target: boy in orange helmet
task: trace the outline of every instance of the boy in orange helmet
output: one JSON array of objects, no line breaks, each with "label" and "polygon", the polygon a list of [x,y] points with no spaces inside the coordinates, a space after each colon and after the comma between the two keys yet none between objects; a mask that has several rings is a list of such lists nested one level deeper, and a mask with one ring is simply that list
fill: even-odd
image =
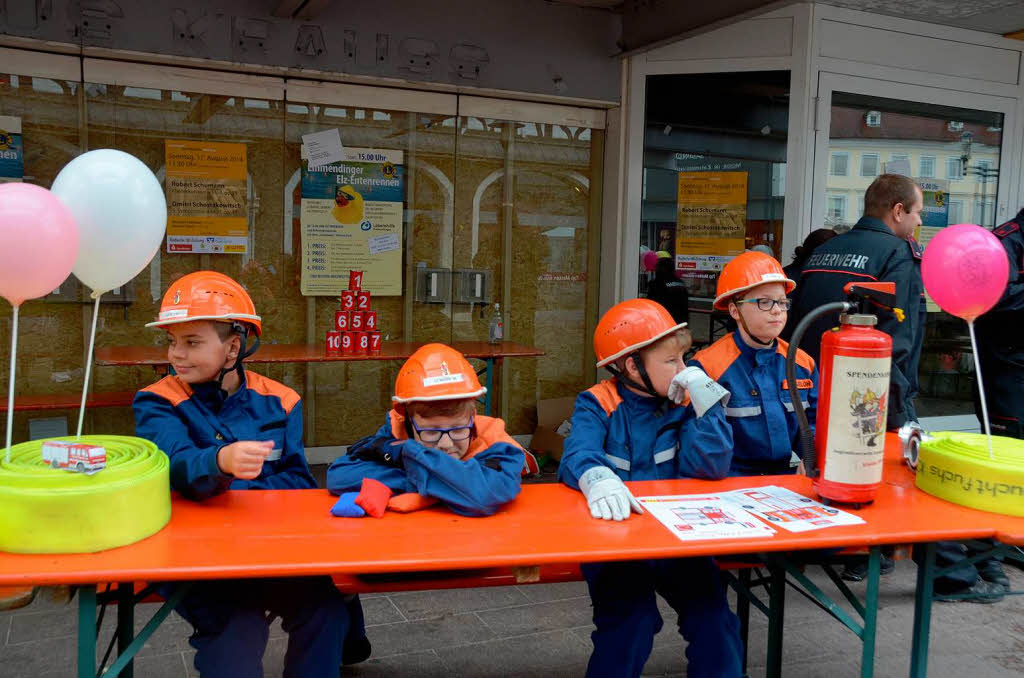
[{"label": "boy in orange helmet", "polygon": [[[168,359],[175,373],[138,392],[133,403],[137,435],[152,441],[169,456],[171,487],[190,500],[201,501],[228,490],[316,488],[304,456],[302,406],[298,393],[282,384],[243,369],[242,361],[256,350],[262,330],[261,320],[246,290],[229,277],[209,270],[186,275],[171,285],[163,299],[157,321],[146,326],[164,328],[168,338]],[[195,582],[176,609],[196,629],[189,642],[197,651],[194,662],[201,676],[262,677],[262,660],[273,616],[280,616],[290,636],[283,676],[337,678],[340,664],[365,660],[371,651],[362,625],[362,612],[358,598],[344,599],[327,576],[317,577]],[[169,596],[177,585],[162,585],[162,592]],[[257,339],[250,349],[247,339],[251,333]]]},{"label": "boy in orange helmet", "polygon": [[502,419],[476,415],[476,399],[487,391],[479,382],[475,371],[462,354],[444,344],[432,343],[419,348],[400,368],[392,400],[394,405],[380,431],[353,444],[347,454],[336,460],[327,471],[327,490],[341,496],[331,512],[344,517],[382,516],[387,508],[402,512],[424,508],[438,502],[463,515],[482,516],[493,514],[520,493],[520,476],[537,470],[536,460],[507,434]]},{"label": "boy in orange helmet", "polygon": [[[735,444],[731,468],[731,475],[768,475],[793,473],[801,454],[798,423],[786,381],[785,368],[788,343],[778,338],[785,326],[791,302],[787,296],[796,288],[795,282],[787,278],[781,264],[771,256],[758,252],[746,252],[732,259],[723,269],[718,279],[714,308],[728,312],[737,323],[737,329],[696,354],[689,364],[700,368],[734,394],[725,412],[732,427]],[[818,374],[813,361],[804,351],[798,349],[796,361],[797,390],[813,430],[818,397]]]},{"label": "boy in orange helmet", "polygon": [[[606,367],[614,376],[581,393],[577,398],[558,476],[567,485],[582,492],[594,519],[624,520],[642,508],[623,481],[686,478],[719,479],[728,473],[733,443],[723,407],[730,394],[697,368],[686,368],[682,357],[692,343],[685,323],[676,324],[666,309],[649,299],[633,299],[612,307],[599,321],[593,340],[599,367]],[[739,621],[729,608],[719,572],[710,558],[679,559],[582,564],[594,609],[593,650],[586,676],[639,677],[651,651],[654,636],[663,627],[655,596],[661,594],[678,614],[678,630],[687,642],[688,676],[734,677],[740,674]]]}]

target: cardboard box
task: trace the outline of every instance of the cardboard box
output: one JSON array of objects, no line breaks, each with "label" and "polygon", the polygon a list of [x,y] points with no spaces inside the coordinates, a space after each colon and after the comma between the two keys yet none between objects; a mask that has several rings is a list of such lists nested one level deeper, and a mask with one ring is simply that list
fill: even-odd
[{"label": "cardboard box", "polygon": [[530,444],[530,450],[537,454],[545,453],[556,459],[560,460],[563,452],[564,441],[570,430],[570,421],[576,398],[573,396],[543,400],[537,402],[538,422]]}]

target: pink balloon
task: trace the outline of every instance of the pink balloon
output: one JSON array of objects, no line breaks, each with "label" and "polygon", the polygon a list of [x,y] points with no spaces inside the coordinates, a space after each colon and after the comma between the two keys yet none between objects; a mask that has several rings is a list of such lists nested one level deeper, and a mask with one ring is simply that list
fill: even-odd
[{"label": "pink balloon", "polygon": [[77,257],[79,238],[77,225],[71,213],[63,203],[47,189],[32,184],[13,182],[0,185],[0,294],[16,307],[26,300],[43,296],[51,292],[69,276]]},{"label": "pink balloon", "polygon": [[986,229],[973,224],[959,224],[944,228],[927,244],[922,261],[922,274],[926,290],[932,298],[944,311],[971,322],[994,306],[1002,296],[1008,283],[1009,265],[1007,254],[998,239]]},{"label": "pink balloon", "polygon": [[654,271],[658,259],[656,251],[646,251],[642,257],[642,262],[645,270],[649,272]]}]

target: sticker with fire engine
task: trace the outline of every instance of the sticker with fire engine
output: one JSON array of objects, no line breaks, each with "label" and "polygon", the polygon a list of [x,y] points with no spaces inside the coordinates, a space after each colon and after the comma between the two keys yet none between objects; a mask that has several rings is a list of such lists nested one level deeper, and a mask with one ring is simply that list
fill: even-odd
[{"label": "sticker with fire engine", "polygon": [[817,501],[782,487],[768,486],[755,488],[736,490],[722,494],[724,499],[766,521],[771,525],[780,527],[791,532],[802,532],[836,526],[862,524],[864,520],[858,516],[824,505]]},{"label": "sticker with fire engine", "polygon": [[92,475],[106,468],[107,458],[105,447],[99,445],[58,441],[47,441],[42,444],[42,460],[53,468]]},{"label": "sticker with fire engine", "polygon": [[880,482],[882,474],[888,393],[891,362],[889,358],[861,358],[838,355],[834,357],[827,430],[817,430],[817,436],[825,435],[826,461],[822,474],[826,481],[859,485],[866,485]]},{"label": "sticker with fire engine", "polygon": [[774,536],[774,530],[755,518],[752,514],[717,494],[713,495],[679,495],[638,497],[644,508],[681,541],[692,541],[710,539],[735,539]]}]

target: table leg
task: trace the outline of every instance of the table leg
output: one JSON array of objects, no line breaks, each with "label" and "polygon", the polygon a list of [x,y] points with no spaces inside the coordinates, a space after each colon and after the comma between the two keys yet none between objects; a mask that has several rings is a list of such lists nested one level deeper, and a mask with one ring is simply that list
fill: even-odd
[{"label": "table leg", "polygon": [[768,641],[766,667],[766,678],[781,678],[782,659],[784,612],[786,581],[786,574],[784,568],[776,562],[771,562],[768,566],[770,579],[769,590]]},{"label": "table leg", "polygon": [[493,382],[494,358],[490,357],[485,359],[486,367],[485,383],[486,391],[484,399],[485,416],[492,416],[492,402]]},{"label": "table leg", "polygon": [[78,678],[95,678],[96,672],[96,653],[97,631],[96,617],[97,613],[97,597],[95,585],[84,585],[78,589],[79,604],[78,635]]},{"label": "table leg", "polygon": [[[118,655],[125,654],[129,646],[134,639],[134,609],[135,603],[133,582],[121,582],[118,586],[118,605],[117,616],[118,620],[117,633]],[[129,662],[119,674],[119,678],[133,678],[133,662]]]},{"label": "table leg", "polygon": [[[742,645],[742,674],[747,675],[749,630],[750,602],[746,595],[737,592],[737,613],[740,623],[740,630]],[[739,571],[738,577],[743,587],[749,592],[751,581],[751,571],[748,567]]]},{"label": "table leg", "polygon": [[916,544],[914,548],[921,548],[923,552],[918,565],[913,628],[910,674],[911,678],[925,678],[927,674],[927,667],[930,625],[930,619],[934,585],[935,543]]},{"label": "table leg", "polygon": [[862,653],[861,674],[862,678],[869,678],[873,676],[879,593],[881,557],[881,546],[872,546],[869,551],[867,582],[863,619],[864,623],[862,635]]}]

